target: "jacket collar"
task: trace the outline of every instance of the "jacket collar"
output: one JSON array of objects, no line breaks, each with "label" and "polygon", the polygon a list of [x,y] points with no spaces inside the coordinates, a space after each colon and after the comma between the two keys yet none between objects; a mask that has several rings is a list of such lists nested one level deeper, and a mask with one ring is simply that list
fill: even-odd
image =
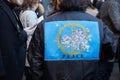
[{"label": "jacket collar", "polygon": [[15,18],[14,14],[7,4],[4,2],[3,1],[0,5],[4,11],[8,16],[10,20],[14,26],[13,27],[17,30],[18,34],[20,31],[20,27],[17,22]]}]

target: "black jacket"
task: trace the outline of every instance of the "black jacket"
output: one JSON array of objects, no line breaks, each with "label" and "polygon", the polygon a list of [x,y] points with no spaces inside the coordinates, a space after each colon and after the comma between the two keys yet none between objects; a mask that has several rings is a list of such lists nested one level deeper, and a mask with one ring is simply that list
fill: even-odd
[{"label": "black jacket", "polygon": [[[57,13],[49,17],[41,23],[38,26],[35,32],[31,41],[30,46],[28,52],[28,57],[30,65],[33,78],[33,80],[98,80],[96,76],[97,72],[98,60],[67,60],[59,61],[55,60],[47,61],[45,59],[45,43],[47,42],[44,42],[45,36],[44,32],[45,28],[45,24],[46,22],[61,21],[75,20],[84,21],[93,21],[98,22],[99,26],[99,28],[100,36],[99,34],[100,40],[100,48],[101,46],[101,45],[110,43],[111,45],[112,43],[112,34],[108,28],[99,20],[92,16],[86,13],[82,12],[77,12],[75,11],[71,12],[67,11],[69,12]],[[51,27],[51,33],[48,34],[51,34],[53,32]],[[50,48],[54,50],[51,46]],[[50,26],[49,24],[48,28]],[[53,36],[52,34],[51,37]],[[49,43],[48,45],[50,45]]]},{"label": "black jacket", "polygon": [[104,20],[103,21],[110,29],[114,34],[114,36],[119,37],[117,38],[116,39],[116,44],[113,46],[117,46],[115,50],[114,48],[114,52],[117,54],[114,54],[117,60],[119,58],[120,60],[120,54],[119,56],[120,52],[119,54],[120,50],[119,45],[120,45],[119,41],[120,35],[120,0],[108,0],[104,2],[99,12],[99,15],[98,15],[100,19]]},{"label": "black jacket", "polygon": [[0,19],[1,17],[0,22],[0,80],[21,80],[21,79],[23,75],[24,65],[25,61],[26,45],[27,33],[22,30],[22,26],[19,25],[17,20],[13,14],[12,10],[11,9],[6,3],[7,2],[0,2]]}]

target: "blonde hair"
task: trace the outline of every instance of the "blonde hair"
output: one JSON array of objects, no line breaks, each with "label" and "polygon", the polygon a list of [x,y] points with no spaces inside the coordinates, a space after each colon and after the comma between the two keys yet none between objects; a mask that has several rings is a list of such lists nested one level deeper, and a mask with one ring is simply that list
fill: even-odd
[{"label": "blonde hair", "polygon": [[26,10],[28,8],[32,8],[32,4],[37,3],[41,0],[24,0],[22,7],[22,10]]}]

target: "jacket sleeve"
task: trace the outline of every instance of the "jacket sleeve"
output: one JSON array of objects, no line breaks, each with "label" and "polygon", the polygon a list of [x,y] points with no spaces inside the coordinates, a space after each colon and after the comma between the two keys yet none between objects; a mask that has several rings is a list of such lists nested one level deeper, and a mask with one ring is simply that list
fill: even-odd
[{"label": "jacket sleeve", "polygon": [[117,2],[112,2],[110,3],[109,1],[108,5],[109,9],[108,8],[108,13],[112,23],[113,23],[115,29],[120,32],[120,15],[119,17],[120,13],[120,4]]},{"label": "jacket sleeve", "polygon": [[0,49],[0,77],[4,75],[5,73],[4,66],[2,60],[3,62],[2,57],[1,53],[2,54]]},{"label": "jacket sleeve", "polygon": [[103,37],[102,46],[104,53],[106,56],[105,57],[109,58],[113,58],[115,54],[113,53],[116,53],[117,46],[117,42],[118,38],[117,40],[118,37],[114,35],[112,31],[107,27],[109,26],[103,25]]},{"label": "jacket sleeve", "polygon": [[44,80],[42,79],[43,77],[43,68],[44,56],[43,58],[44,50],[44,41],[43,43],[44,39],[43,41],[44,37],[43,38],[44,33],[42,23],[40,23],[37,27],[34,34],[29,47],[28,50],[28,59],[30,66],[30,67],[32,74],[32,80]]}]

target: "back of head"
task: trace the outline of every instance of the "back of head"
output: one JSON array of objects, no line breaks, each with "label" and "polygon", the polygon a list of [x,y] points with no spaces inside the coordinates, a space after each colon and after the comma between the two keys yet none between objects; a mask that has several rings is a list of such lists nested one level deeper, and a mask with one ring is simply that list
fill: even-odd
[{"label": "back of head", "polygon": [[85,11],[88,6],[88,0],[59,0],[61,1],[60,6],[60,11]]}]

